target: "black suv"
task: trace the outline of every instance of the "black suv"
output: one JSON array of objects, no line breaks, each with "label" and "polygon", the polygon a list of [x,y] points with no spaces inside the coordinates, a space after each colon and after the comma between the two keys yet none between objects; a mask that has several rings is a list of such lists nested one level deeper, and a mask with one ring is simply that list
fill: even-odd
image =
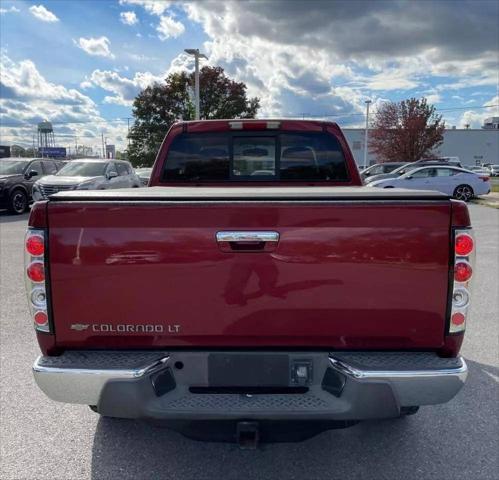
[{"label": "black suv", "polygon": [[32,201],[31,193],[34,182],[46,175],[54,174],[63,166],[62,162],[51,159],[43,158],[0,158],[0,209],[7,208],[11,213],[18,214],[25,212]]}]

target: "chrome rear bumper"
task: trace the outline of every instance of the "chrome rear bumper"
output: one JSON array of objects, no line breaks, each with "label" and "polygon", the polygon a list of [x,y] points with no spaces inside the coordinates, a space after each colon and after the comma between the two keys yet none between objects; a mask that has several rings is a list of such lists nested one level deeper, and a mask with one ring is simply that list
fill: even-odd
[{"label": "chrome rear bumper", "polygon": [[[454,397],[462,387],[467,377],[467,367],[463,358],[443,359],[432,353],[390,352],[333,352],[273,352],[290,357],[289,362],[306,359],[314,369],[305,392],[298,394],[267,393],[251,395],[214,392],[209,390],[209,352],[117,352],[83,351],[79,352],[67,352],[59,357],[39,357],[33,367],[36,383],[49,398],[61,402],[94,405],[105,415],[132,418],[179,419],[233,419],[237,418],[294,419],[310,419],[357,420],[371,418],[390,418],[398,415],[403,407],[445,403]],[[158,392],[155,382],[164,373],[168,373],[169,387]],[[208,386],[206,393],[192,393],[192,386]],[[324,383],[328,374],[337,385],[331,389]],[[262,352],[246,352],[250,355],[260,356]],[[181,363],[185,368],[175,368]]]}]

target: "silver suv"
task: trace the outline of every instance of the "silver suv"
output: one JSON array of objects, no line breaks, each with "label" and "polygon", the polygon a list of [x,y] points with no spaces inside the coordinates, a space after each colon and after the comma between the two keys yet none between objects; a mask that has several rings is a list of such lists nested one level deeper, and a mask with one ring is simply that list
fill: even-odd
[{"label": "silver suv", "polygon": [[130,163],[122,160],[90,159],[77,159],[69,162],[54,175],[50,175],[42,178],[34,184],[32,193],[34,201],[45,199],[50,195],[60,191],[75,190],[95,190],[125,188],[135,188],[141,186],[141,182],[138,176],[134,172]]}]

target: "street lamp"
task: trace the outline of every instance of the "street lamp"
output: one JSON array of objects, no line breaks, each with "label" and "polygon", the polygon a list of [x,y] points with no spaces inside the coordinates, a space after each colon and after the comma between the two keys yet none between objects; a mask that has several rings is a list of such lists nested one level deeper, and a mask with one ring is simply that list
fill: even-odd
[{"label": "street lamp", "polygon": [[195,119],[198,120],[200,119],[200,105],[199,84],[199,58],[203,58],[208,59],[205,55],[199,52],[199,49],[186,49],[184,50],[188,55],[193,55],[195,59]]},{"label": "street lamp", "polygon": [[368,140],[369,120],[369,111],[370,105],[372,102],[371,100],[367,100],[365,101],[366,107],[366,119],[365,130],[364,151],[364,169],[367,168],[367,162],[368,144]]}]

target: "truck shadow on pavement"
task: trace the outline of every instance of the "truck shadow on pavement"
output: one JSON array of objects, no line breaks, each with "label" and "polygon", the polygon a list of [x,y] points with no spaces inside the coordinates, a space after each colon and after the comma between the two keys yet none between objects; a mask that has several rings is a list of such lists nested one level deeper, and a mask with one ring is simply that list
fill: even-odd
[{"label": "truck shadow on pavement", "polygon": [[497,472],[498,425],[496,400],[498,392],[499,369],[488,365],[467,361],[469,369],[468,381],[457,397],[448,404],[421,408],[416,415],[400,419],[362,422],[351,428],[330,431],[300,443],[263,444],[257,451],[240,450],[238,446],[230,443],[207,443],[190,440],[175,432],[136,421],[101,418],[97,424],[92,453],[92,479],[157,479],[260,478],[265,479],[288,478],[364,478],[445,479],[473,478],[492,479]]}]

